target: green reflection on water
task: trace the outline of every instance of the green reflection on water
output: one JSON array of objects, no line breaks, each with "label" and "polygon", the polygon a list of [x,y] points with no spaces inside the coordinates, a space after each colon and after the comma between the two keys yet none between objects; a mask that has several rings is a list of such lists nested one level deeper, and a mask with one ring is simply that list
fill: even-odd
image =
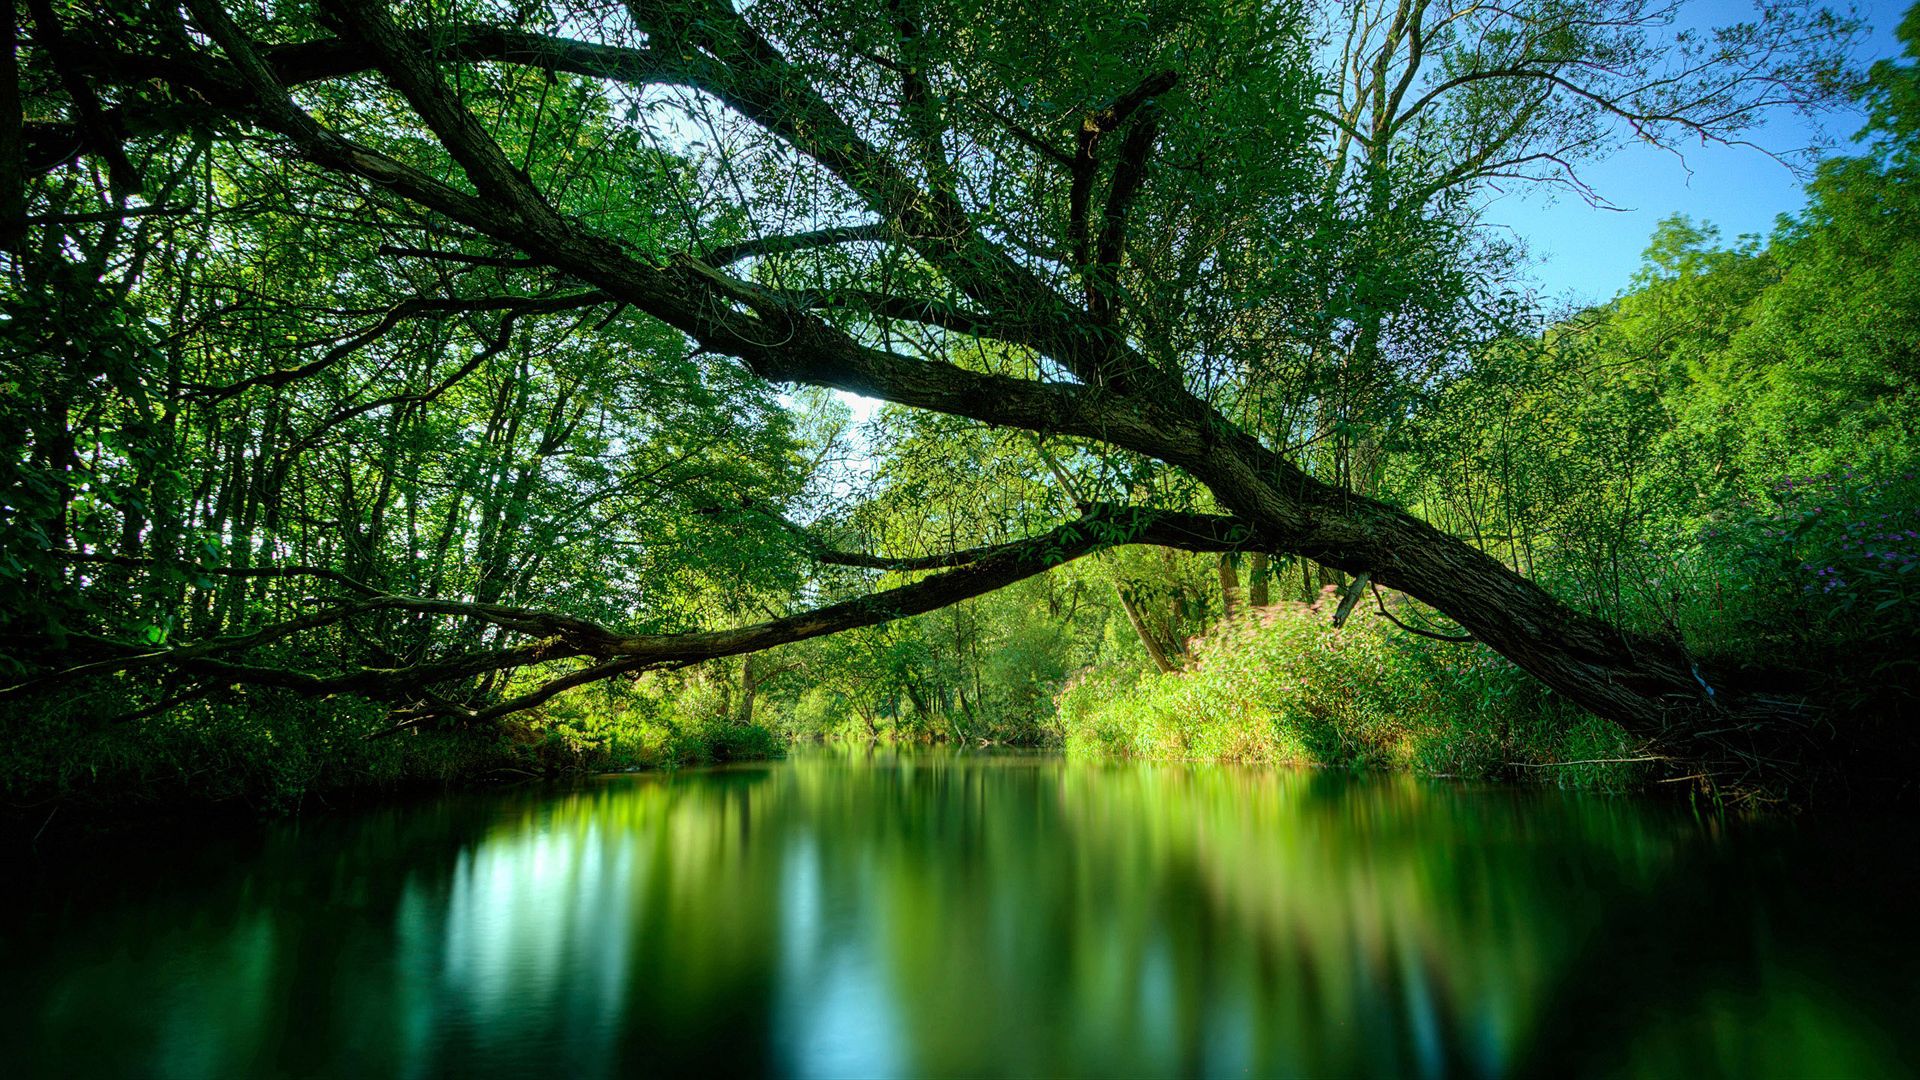
[{"label": "green reflection on water", "polygon": [[267,1073],[361,1075],[677,1072],[793,1075],[1491,1075],[1546,1072],[1884,1075],[1914,1068],[1917,951],[1905,921],[1912,851],[1856,827],[1712,829],[1670,807],[1626,800],[1322,773],[1075,764],[1048,757],[818,752],[773,765],[606,780],[581,790],[470,797],[299,826],[110,868],[48,871],[7,922],[8,1058],[31,1073],[220,1076]]}]

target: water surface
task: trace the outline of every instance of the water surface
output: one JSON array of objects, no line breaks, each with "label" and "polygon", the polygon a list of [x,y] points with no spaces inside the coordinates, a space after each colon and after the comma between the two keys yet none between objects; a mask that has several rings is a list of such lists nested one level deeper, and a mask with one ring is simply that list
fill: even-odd
[{"label": "water surface", "polygon": [[780,763],[609,779],[568,790],[524,789],[317,819],[86,866],[42,864],[14,886],[0,940],[8,1001],[2,1053],[16,1075],[241,1076],[609,1075],[972,1076],[1688,1074],[1877,1075],[1914,1072],[1920,1060],[1920,948],[1910,925],[1915,849],[1901,830],[1838,820],[1726,826],[1669,803],[1333,773],[1068,763],[1052,756],[808,753]]}]

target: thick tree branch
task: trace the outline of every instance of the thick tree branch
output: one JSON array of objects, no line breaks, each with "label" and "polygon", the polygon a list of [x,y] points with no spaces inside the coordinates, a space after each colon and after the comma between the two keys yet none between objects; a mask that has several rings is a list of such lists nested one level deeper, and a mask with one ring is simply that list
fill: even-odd
[{"label": "thick tree branch", "polygon": [[328,0],[327,4],[373,54],[378,65],[435,135],[483,197],[500,202],[509,214],[530,224],[550,225],[560,220],[522,170],[513,165],[478,120],[450,93],[440,79],[430,55],[411,48],[390,14],[385,0]]},{"label": "thick tree branch", "polygon": [[1147,164],[1158,132],[1158,112],[1149,100],[1142,104],[1122,143],[1115,166],[1104,211],[1101,235],[1091,265],[1087,268],[1089,308],[1096,320],[1109,324],[1117,317],[1119,306],[1119,272],[1124,254],[1128,211],[1144,184]]},{"label": "thick tree branch", "polygon": [[[451,600],[379,594],[330,605],[326,609],[241,635],[161,650],[149,650],[122,643],[101,642],[117,656],[44,673],[0,689],[0,700],[43,691],[78,679],[157,665],[232,684],[270,686],[316,695],[351,693],[383,700],[413,700],[436,685],[571,657],[591,657],[597,664],[551,682],[524,697],[472,715],[491,718],[537,705],[564,689],[624,672],[734,656],[919,614],[990,592],[1112,545],[1140,543],[1202,551],[1236,550],[1256,544],[1258,531],[1231,518],[1126,507],[1090,506],[1080,519],[1027,539],[955,554],[964,561],[922,580],[799,614],[730,630],[650,635],[621,634],[591,621],[552,612]],[[475,619],[536,640],[510,648],[471,653],[404,668],[370,668],[330,675],[229,660],[257,648],[385,609]]]},{"label": "thick tree branch", "polygon": [[[1083,526],[1097,529],[1107,522],[1121,529],[1138,529],[1138,538],[1120,541],[1199,551],[1232,551],[1252,548],[1254,532],[1241,523],[1225,517],[1163,511],[1147,511],[1108,504],[1087,504],[1080,506]],[[823,564],[899,572],[927,571],[972,565],[1032,540],[1010,541],[931,555],[896,557],[841,551],[829,547],[809,529],[766,505],[752,504],[747,508],[768,518],[796,537],[810,557]],[[1113,535],[1133,535],[1122,531]]]}]

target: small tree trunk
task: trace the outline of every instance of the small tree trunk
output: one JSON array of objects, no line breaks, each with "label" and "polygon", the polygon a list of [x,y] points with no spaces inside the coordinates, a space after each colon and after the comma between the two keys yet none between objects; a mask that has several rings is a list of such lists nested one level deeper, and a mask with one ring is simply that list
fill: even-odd
[{"label": "small tree trunk", "polygon": [[758,681],[754,670],[753,655],[749,654],[743,658],[742,673],[741,705],[738,716],[739,723],[743,726],[752,724]]},{"label": "small tree trunk", "polygon": [[1224,552],[1219,555],[1218,569],[1222,595],[1224,618],[1231,620],[1243,606],[1245,595],[1234,562],[1234,553]]},{"label": "small tree trunk", "polygon": [[1164,674],[1177,670],[1176,666],[1170,661],[1165,650],[1152,635],[1143,617],[1126,589],[1116,581],[1114,588],[1130,624],[1158,670]]}]

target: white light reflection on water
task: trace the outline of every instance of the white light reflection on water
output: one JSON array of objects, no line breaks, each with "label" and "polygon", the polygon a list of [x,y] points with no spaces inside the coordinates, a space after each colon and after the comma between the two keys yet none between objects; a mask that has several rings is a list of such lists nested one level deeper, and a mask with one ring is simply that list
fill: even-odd
[{"label": "white light reflection on water", "polygon": [[869,888],[829,894],[823,882],[818,841],[810,832],[802,832],[786,844],[779,887],[780,947],[772,1028],[776,1048],[785,1074],[816,1080],[907,1075],[895,1013],[881,959],[872,953],[877,939],[885,939],[867,920],[871,914],[859,901]]},{"label": "white light reflection on water", "polygon": [[437,1035],[415,1044],[422,1054],[404,1064],[407,1075],[426,1075],[443,1066],[436,1052],[452,1044],[483,1058],[541,1060],[540,1047],[563,1045],[569,1067],[598,1075],[612,1070],[628,986],[632,985],[632,933],[643,917],[642,869],[634,847],[591,821],[579,830],[530,823],[497,831],[457,857],[444,901],[436,906],[420,883],[412,881],[402,899],[398,928],[402,939],[420,937],[419,923],[441,922],[438,946],[402,950],[439,957],[421,994],[410,1027]]}]

